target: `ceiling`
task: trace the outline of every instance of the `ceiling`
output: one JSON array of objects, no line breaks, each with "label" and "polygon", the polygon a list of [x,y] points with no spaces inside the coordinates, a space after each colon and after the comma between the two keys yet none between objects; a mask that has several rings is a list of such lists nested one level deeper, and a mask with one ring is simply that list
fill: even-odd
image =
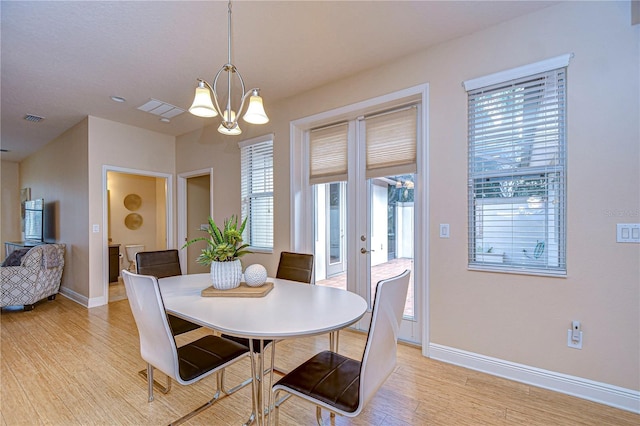
[{"label": "ceiling", "polygon": [[[3,160],[20,161],[89,115],[176,136],[198,129],[214,122],[184,113],[163,124],[157,116],[136,109],[153,98],[186,109],[190,106],[198,76],[211,83],[216,72],[227,60],[227,3],[219,1],[85,1],[66,2],[6,1],[1,1],[1,144]],[[438,44],[557,3],[552,1],[238,1],[232,4],[232,59],[249,88],[260,87],[267,113],[275,102]],[[45,118],[37,123],[25,120],[27,113]],[[115,103],[109,96],[122,96],[127,102]]]}]

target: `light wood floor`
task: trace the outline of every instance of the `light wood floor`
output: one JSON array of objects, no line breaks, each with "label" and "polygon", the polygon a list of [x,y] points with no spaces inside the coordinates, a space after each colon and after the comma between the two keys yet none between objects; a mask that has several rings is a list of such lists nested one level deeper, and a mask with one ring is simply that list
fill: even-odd
[{"label": "light wood floor", "polygon": [[[212,375],[197,384],[186,387],[175,384],[168,395],[157,393],[155,401],[147,404],[145,383],[136,373],[145,366],[139,355],[137,331],[126,299],[88,310],[59,295],[55,301],[38,303],[32,312],[2,310],[1,318],[1,383],[0,404],[2,425],[160,425],[176,419],[209,399],[216,384]],[[342,425],[639,425],[640,416],[598,404],[498,378],[424,358],[416,348],[400,345],[398,367],[361,415],[357,419],[337,418],[335,424]],[[249,414],[250,392],[246,387],[186,423],[190,425],[240,425]],[[328,346],[327,336],[278,342],[277,366],[289,369]],[[281,425],[313,425],[315,409],[310,405],[291,398],[281,409]],[[340,334],[340,352],[359,359],[365,341],[365,335],[346,331]],[[248,376],[248,359],[228,368],[228,383],[236,382]]]}]

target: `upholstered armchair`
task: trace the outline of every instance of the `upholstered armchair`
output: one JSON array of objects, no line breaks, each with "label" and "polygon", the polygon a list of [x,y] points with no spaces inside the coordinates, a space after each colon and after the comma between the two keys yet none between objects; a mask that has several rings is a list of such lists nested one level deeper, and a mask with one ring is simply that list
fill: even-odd
[{"label": "upholstered armchair", "polygon": [[0,266],[1,278],[1,294],[0,307],[19,305],[23,305],[25,310],[32,310],[36,302],[46,297],[50,300],[54,299],[59,290],[64,264],[65,244],[42,244],[32,248],[21,258],[19,266]]}]

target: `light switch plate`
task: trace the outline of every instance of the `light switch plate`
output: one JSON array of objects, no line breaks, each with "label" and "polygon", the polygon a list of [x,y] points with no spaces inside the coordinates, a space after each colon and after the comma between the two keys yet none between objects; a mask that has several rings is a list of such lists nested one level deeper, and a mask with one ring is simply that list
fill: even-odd
[{"label": "light switch plate", "polygon": [[439,233],[440,238],[449,238],[450,235],[449,230],[449,224],[440,224]]},{"label": "light switch plate", "polygon": [[618,223],[617,226],[617,237],[616,241],[622,243],[640,243],[640,224],[636,223]]}]

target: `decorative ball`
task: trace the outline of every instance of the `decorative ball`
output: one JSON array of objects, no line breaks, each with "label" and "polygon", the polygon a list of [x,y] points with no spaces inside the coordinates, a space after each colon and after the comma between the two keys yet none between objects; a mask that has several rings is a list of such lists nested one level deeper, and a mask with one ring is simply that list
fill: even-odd
[{"label": "decorative ball", "polygon": [[244,273],[245,281],[248,286],[254,287],[258,287],[264,284],[267,278],[267,272],[265,267],[259,264],[252,264],[246,268]]}]

